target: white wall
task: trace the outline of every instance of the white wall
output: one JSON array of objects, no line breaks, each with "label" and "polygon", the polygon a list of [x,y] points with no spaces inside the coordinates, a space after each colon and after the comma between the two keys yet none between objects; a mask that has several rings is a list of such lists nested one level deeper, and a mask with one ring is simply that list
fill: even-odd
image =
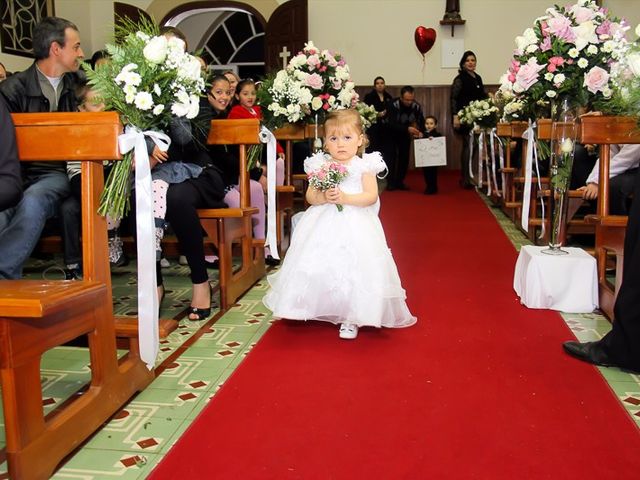
[{"label": "white wall", "polygon": [[[451,27],[438,25],[444,13],[444,2],[440,0],[309,0],[309,35],[317,46],[339,51],[346,57],[357,85],[369,85],[376,75],[383,75],[389,85],[449,85],[457,70],[441,68],[441,54],[442,40],[451,38]],[[496,83],[500,75],[506,70],[513,47],[513,40],[553,3],[570,3],[556,0],[461,0],[461,14],[467,23],[462,27],[455,27],[455,39],[463,39],[465,49],[474,50],[478,57],[478,70],[487,84]],[[113,24],[113,2],[109,0],[55,0],[55,14],[79,25],[84,52],[88,56],[112,40]],[[634,29],[640,21],[640,0],[604,0],[603,4],[615,15],[627,18]],[[414,30],[420,25],[433,28],[437,31],[436,43],[426,55],[424,65],[414,43]],[[158,21],[172,8],[187,0],[125,0],[131,4],[150,11]],[[31,63],[32,59],[0,53],[0,60],[11,71],[26,69]],[[285,0],[245,0],[266,17]]]},{"label": "white wall", "polygon": [[[438,25],[444,14],[444,2],[440,0],[397,0],[393,1],[375,0],[309,0],[309,36],[318,47],[340,51],[346,58],[356,84],[363,85],[371,84],[376,75],[383,75],[389,85],[448,85],[456,74],[456,69],[441,69],[441,53],[442,39],[451,38],[451,27]],[[464,49],[474,50],[478,58],[478,70],[486,84],[497,83],[500,76],[507,68],[514,45],[513,40],[552,4],[554,0],[461,0],[461,14],[466,23],[463,27],[455,27],[455,38],[464,40]],[[628,17],[634,27],[640,18],[640,0],[605,0],[604,4],[616,15]],[[437,31],[436,43],[426,55],[424,64],[414,42],[414,30],[420,25],[433,28]]]}]

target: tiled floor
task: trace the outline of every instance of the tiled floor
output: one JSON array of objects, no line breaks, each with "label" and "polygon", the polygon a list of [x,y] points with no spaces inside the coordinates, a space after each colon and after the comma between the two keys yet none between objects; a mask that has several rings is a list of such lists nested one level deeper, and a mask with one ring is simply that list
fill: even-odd
[{"label": "tiled floor", "polygon": [[[52,478],[59,479],[145,478],[229,377],[251,349],[270,326],[270,314],[260,302],[267,285],[261,281],[239,303],[222,316],[214,312],[214,321],[195,322],[183,320],[177,330],[161,342],[159,359],[164,369],[151,386],[137,396],[76,452]],[[61,347],[47,353],[42,362],[42,377],[45,408],[48,412],[74,394],[89,378],[88,357],[85,348]],[[186,268],[175,264],[164,272],[167,292],[162,311],[163,317],[181,317],[188,304],[189,286]],[[640,427],[640,376],[603,368],[602,373],[633,419]],[[599,314],[577,315],[562,315],[579,340],[599,339],[609,328],[609,322]],[[130,297],[133,280],[133,268],[115,269],[113,277],[116,314],[131,314],[135,309]],[[529,241],[500,210],[487,204],[517,249]],[[32,264],[31,275],[39,275],[49,264],[39,260]],[[198,339],[176,359],[174,353],[191,337]],[[0,479],[6,478],[6,462],[0,465]],[[0,448],[4,442],[4,427],[0,424]],[[49,270],[50,277],[59,273],[54,270]]]}]

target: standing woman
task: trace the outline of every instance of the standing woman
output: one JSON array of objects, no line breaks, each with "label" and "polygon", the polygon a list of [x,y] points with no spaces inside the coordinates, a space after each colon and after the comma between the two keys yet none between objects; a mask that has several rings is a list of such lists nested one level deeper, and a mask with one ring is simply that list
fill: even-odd
[{"label": "standing woman", "polygon": [[393,100],[392,96],[386,91],[386,85],[383,77],[379,76],[374,79],[374,88],[364,96],[364,103],[375,108],[377,115],[377,122],[372,125],[367,131],[367,135],[370,141],[368,151],[378,151],[382,153],[384,158],[388,158],[386,150],[393,147],[393,142],[391,137],[391,133],[388,128],[387,111],[388,104]]},{"label": "standing woman", "polygon": [[453,82],[451,90],[451,109],[453,117],[453,129],[463,136],[463,147],[461,161],[461,176],[460,183],[461,187],[468,189],[473,188],[474,184],[469,167],[469,158],[470,140],[469,133],[472,127],[465,125],[461,125],[457,113],[472,101],[488,98],[481,78],[476,72],[476,55],[471,51],[465,51],[459,63],[459,72]]}]

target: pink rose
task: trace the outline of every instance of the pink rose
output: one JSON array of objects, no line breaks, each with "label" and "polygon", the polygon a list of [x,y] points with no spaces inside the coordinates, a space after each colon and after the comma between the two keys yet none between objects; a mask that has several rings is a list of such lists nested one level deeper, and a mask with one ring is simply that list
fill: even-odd
[{"label": "pink rose", "polygon": [[578,24],[591,20],[595,17],[596,13],[591,9],[577,4],[571,7],[571,11],[573,14],[575,19]]},{"label": "pink rose", "polygon": [[306,78],[304,83],[308,86],[314,89],[321,89],[323,85],[323,81],[322,77],[318,74],[316,73],[312,73],[314,74],[311,74]]},{"label": "pink rose", "polygon": [[596,33],[599,35],[605,35],[609,36],[611,33],[611,24],[610,20],[606,19],[608,20],[603,21],[601,25],[599,25],[596,29]]},{"label": "pink rose", "polygon": [[564,40],[568,42],[575,40],[575,35],[572,29],[572,23],[570,19],[566,17],[562,16],[557,16],[549,19],[548,22],[549,32],[555,35],[559,38]]},{"label": "pink rose", "polygon": [[605,70],[600,67],[595,66],[588,71],[585,75],[583,85],[592,93],[596,93],[603,90],[608,84],[609,77],[609,73]]},{"label": "pink rose", "polygon": [[555,72],[557,68],[556,65],[552,64],[549,64],[547,67],[547,71],[551,73],[553,73]]},{"label": "pink rose", "polygon": [[528,90],[530,87],[538,81],[539,72],[546,67],[542,65],[537,64],[536,58],[530,58],[526,64],[522,65],[516,75],[516,82],[522,89],[524,91]]},{"label": "pink rose", "polygon": [[545,36],[541,44],[540,45],[540,50],[543,52],[550,50],[552,47],[551,40],[549,36]]},{"label": "pink rose", "polygon": [[322,107],[324,110],[328,110],[330,107],[331,106],[327,103],[324,103]]},{"label": "pink rose", "polygon": [[549,59],[549,63],[557,66],[561,66],[564,64],[564,60],[563,58],[558,56],[554,56]]}]

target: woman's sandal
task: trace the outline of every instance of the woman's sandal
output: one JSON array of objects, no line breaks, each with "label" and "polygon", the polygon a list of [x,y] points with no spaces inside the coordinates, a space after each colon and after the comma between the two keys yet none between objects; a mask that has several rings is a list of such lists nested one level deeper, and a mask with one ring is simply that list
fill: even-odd
[{"label": "woman's sandal", "polygon": [[[211,315],[211,307],[204,309],[194,307],[190,307],[189,310],[188,315],[188,319],[191,321],[198,321],[203,320],[207,318]],[[192,318],[191,315],[194,315],[198,317],[196,318]]]},{"label": "woman's sandal", "polygon": [[[208,318],[211,314],[212,307],[206,308],[199,308],[190,306],[188,312],[188,319],[191,321],[200,321]],[[209,286],[210,300],[213,295],[213,289],[210,283],[207,285]],[[192,315],[196,316],[198,318],[191,318]]]}]

